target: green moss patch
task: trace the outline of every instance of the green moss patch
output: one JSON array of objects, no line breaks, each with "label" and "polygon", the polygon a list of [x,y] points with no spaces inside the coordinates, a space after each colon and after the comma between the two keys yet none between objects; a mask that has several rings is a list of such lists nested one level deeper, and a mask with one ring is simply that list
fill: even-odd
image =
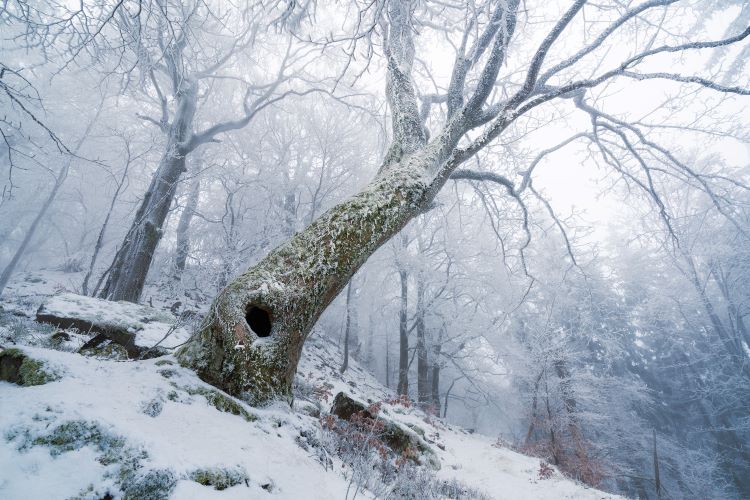
[{"label": "green moss patch", "polygon": [[31,386],[42,385],[59,379],[60,375],[46,366],[44,362],[33,359],[18,349],[5,349],[0,352],[0,380],[9,382],[24,386]]},{"label": "green moss patch", "polygon": [[169,497],[177,482],[177,478],[172,471],[165,469],[160,469],[156,470],[150,470],[144,473],[135,474],[126,482],[122,482],[123,490],[123,500],[161,500]]},{"label": "green moss patch", "polygon": [[250,478],[245,471],[239,467],[229,469],[225,468],[207,468],[195,470],[189,474],[189,478],[194,481],[205,486],[211,486],[215,489],[220,491],[239,484],[248,484]]},{"label": "green moss patch", "polygon": [[200,395],[205,397],[209,405],[214,406],[218,411],[229,413],[240,416],[248,422],[253,422],[257,420],[257,416],[253,415],[243,408],[241,404],[216,390],[200,387],[189,387],[185,389],[190,395]]},{"label": "green moss patch", "polygon": [[[164,469],[146,469],[142,463],[149,458],[145,450],[127,445],[124,438],[108,431],[95,422],[80,420],[71,420],[54,427],[49,433],[33,438],[30,429],[17,429],[5,437],[9,440],[21,438],[19,449],[23,450],[36,446],[47,446],[50,450],[50,454],[55,456],[89,446],[98,452],[97,461],[105,466],[114,466],[106,473],[104,477],[113,478],[122,493],[122,498],[128,500],[160,500],[169,497],[177,481],[177,477],[172,471]],[[95,492],[91,486],[86,490],[81,492],[80,498],[111,497],[110,492]]]}]

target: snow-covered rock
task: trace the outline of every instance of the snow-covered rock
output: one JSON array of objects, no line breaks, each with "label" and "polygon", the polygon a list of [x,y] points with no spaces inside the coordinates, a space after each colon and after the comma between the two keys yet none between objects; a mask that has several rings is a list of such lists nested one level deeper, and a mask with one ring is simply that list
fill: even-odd
[{"label": "snow-covered rock", "polygon": [[87,347],[95,347],[107,338],[123,346],[131,356],[136,357],[144,351],[157,347],[170,349],[182,344],[189,338],[189,331],[176,323],[175,318],[168,313],[147,306],[126,302],[115,302],[69,293],[62,293],[50,297],[41,305],[36,314],[37,321],[51,324],[64,329],[74,328],[82,332],[92,332],[98,334]]}]

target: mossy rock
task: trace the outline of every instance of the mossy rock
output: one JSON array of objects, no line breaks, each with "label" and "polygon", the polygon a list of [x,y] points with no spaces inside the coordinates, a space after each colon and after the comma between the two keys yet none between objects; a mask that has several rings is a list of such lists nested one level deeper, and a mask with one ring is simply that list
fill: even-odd
[{"label": "mossy rock", "polygon": [[186,391],[191,395],[200,395],[205,397],[209,405],[214,406],[218,411],[229,413],[240,416],[248,422],[253,422],[257,420],[256,416],[250,413],[242,407],[242,405],[233,399],[215,390],[197,386],[186,388]]},{"label": "mossy rock", "polygon": [[331,409],[331,413],[344,420],[350,420],[354,414],[360,413],[364,416],[372,419],[377,418],[373,415],[372,415],[364,404],[359,402],[348,396],[344,392],[339,392],[335,397]]},{"label": "mossy rock", "polygon": [[69,333],[62,330],[56,330],[49,338],[49,345],[53,348],[58,349],[62,346],[67,342],[71,341],[71,336]]},{"label": "mossy rock", "polygon": [[230,469],[222,468],[206,468],[196,470],[189,474],[190,479],[205,486],[211,486],[215,489],[220,491],[242,483],[248,484],[249,480],[248,473],[239,467]]},{"label": "mossy rock", "polygon": [[[431,447],[424,442],[416,432],[405,428],[394,421],[382,416],[373,415],[365,405],[340,391],[335,397],[331,410],[332,414],[344,420],[350,420],[356,414],[382,422],[383,430],[379,437],[390,449],[399,454],[412,450],[418,452],[427,463],[434,468],[440,469],[439,464]],[[409,455],[410,459],[417,463],[422,463],[417,456]]]},{"label": "mossy rock", "polygon": [[24,386],[31,386],[42,385],[59,379],[60,375],[48,368],[44,362],[33,359],[18,349],[5,349],[0,352],[0,380],[9,382]]}]

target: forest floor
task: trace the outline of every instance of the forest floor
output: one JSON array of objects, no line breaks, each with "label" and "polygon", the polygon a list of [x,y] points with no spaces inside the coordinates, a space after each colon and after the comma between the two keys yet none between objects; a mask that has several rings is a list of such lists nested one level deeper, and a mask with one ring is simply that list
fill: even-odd
[{"label": "forest floor", "polygon": [[[51,271],[22,275],[12,284],[0,306],[0,379],[14,378],[14,383],[0,380],[0,499],[60,498],[205,499],[258,498],[311,499],[376,498],[613,499],[618,497],[584,486],[543,465],[539,459],[519,454],[497,443],[494,438],[473,433],[438,419],[399,399],[354,360],[343,375],[338,370],[342,353],[318,330],[305,346],[295,385],[295,404],[277,403],[267,408],[253,408],[200,381],[193,372],[178,365],[169,350],[186,339],[191,325],[171,314],[176,308],[167,300],[154,302],[155,309],[101,301],[71,294],[73,276]],[[135,361],[109,341],[83,350],[95,333],[36,322],[37,310],[44,304],[46,310],[115,322],[132,321],[129,327],[153,358]],[[382,447],[378,427],[364,438],[356,420],[346,424],[331,415],[332,405],[339,392],[368,408],[375,420],[397,430],[413,447],[400,455]],[[148,349],[165,337],[158,350]]]}]

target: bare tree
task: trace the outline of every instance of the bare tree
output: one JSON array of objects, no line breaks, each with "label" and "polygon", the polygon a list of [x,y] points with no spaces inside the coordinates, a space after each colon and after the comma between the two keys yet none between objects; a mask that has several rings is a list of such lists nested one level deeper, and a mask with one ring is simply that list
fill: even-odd
[{"label": "bare tree", "polygon": [[[409,1],[377,3],[375,25],[382,27],[383,48],[387,71],[386,93],[391,110],[393,139],[380,170],[373,181],[359,193],[333,208],[230,284],[218,295],[201,329],[180,354],[181,361],[194,368],[204,380],[256,404],[288,396],[302,346],[316,320],[368,257],[413,218],[431,207],[436,195],[458,166],[487,147],[521,118],[555,100],[565,101],[617,79],[640,81],[663,80],[728,94],[747,95],[750,91],[740,86],[728,86],[700,76],[636,70],[658,57],[738,44],[750,36],[750,30],[712,41],[676,41],[649,18],[670,16],[676,0],[651,0],[631,7],[588,5],[587,16],[600,15],[597,33],[577,51],[553,64],[546,62],[572,22],[583,22],[581,12],[586,0],[576,0],[558,16],[524,65],[520,82],[515,74],[499,77],[511,49],[517,46],[518,1],[488,2],[481,9],[468,12],[456,45],[457,55],[448,86],[419,105],[420,96],[428,93],[417,91],[414,71],[416,29],[419,25],[420,3]],[[654,43],[636,47],[613,69],[595,70],[593,77],[580,77],[580,62],[600,50],[621,27],[634,24],[652,32]],[[519,185],[495,173],[517,193],[530,186],[528,179]],[[607,126],[617,134],[627,127],[615,121]],[[448,4],[449,13],[463,12],[461,5]],[[658,189],[647,182],[640,182],[651,193]],[[430,107],[439,104],[440,113]]]},{"label": "bare tree", "polygon": [[68,175],[72,163],[78,153],[86,140],[99,117],[103,103],[103,99],[92,119],[91,119],[82,135],[76,143],[72,151],[63,156],[62,164],[59,169],[54,175],[54,182],[52,188],[40,208],[31,224],[27,230],[23,239],[9,263],[5,267],[0,275],[0,293],[1,295],[19,262],[25,255],[29,245],[34,237],[39,226],[56,198]]},{"label": "bare tree", "polygon": [[[218,136],[247,126],[261,110],[288,95],[303,93],[285,86],[290,80],[289,67],[310,52],[306,47],[295,47],[289,35],[280,64],[260,81],[248,81],[241,71],[235,71],[238,60],[246,58],[249,49],[257,46],[258,38],[263,36],[267,20],[260,7],[249,6],[238,9],[214,9],[204,1],[198,0],[189,2],[169,1],[146,5],[134,16],[122,9],[117,10],[111,22],[116,28],[138,71],[144,93],[159,109],[160,116],[138,115],[145,121],[157,126],[165,136],[165,152],[121,246],[116,255],[101,296],[113,300],[139,301],[157,246],[162,236],[164,223],[175,196],[177,184],[186,168],[186,159],[202,145],[219,141]],[[196,130],[208,117],[195,123],[202,104],[210,101],[219,82],[235,82],[245,89],[239,104],[242,114],[237,118],[215,122]]]}]

